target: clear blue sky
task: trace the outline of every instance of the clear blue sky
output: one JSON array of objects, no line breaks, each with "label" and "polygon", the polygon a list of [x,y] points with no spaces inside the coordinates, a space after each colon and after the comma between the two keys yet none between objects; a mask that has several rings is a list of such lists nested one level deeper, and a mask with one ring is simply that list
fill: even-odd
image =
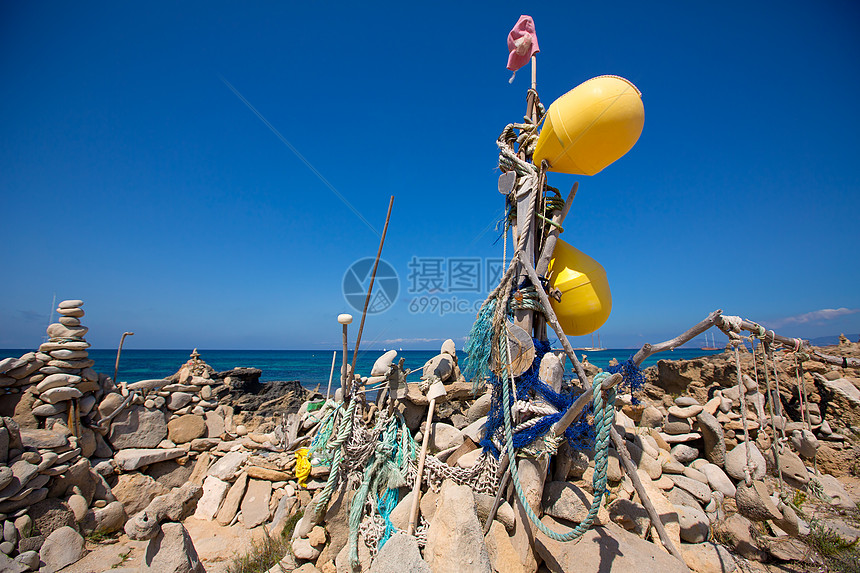
[{"label": "clear blue sky", "polygon": [[[399,300],[386,312],[368,318],[363,347],[434,348],[441,339],[465,337],[474,315],[409,312],[409,260],[454,257],[500,258],[503,246],[492,226],[501,213],[495,140],[505,125],[523,117],[528,69],[508,85],[506,34],[522,12],[534,16],[539,39],[538,90],[546,105],[593,75],[622,74],[644,92],[645,129],[633,151],[593,178],[551,174],[550,183],[566,192],[577,179],[581,185],[562,238],[602,262],[612,286],[614,309],[601,334],[605,346],[628,347],[672,337],[717,308],[774,326],[787,335],[807,337],[860,331],[860,272],[856,252],[860,188],[860,75],[860,10],[855,2],[671,2],[411,3],[267,2],[4,2],[0,8],[0,263],[0,347],[34,348],[45,333],[52,297],[85,299],[90,342],[97,348],[113,347],[124,330],[136,331],[127,348],[296,349],[332,348],[341,344],[336,314],[351,310],[342,294],[342,277],[354,260],[375,255],[379,238],[229,89],[227,81],[379,231],[390,195],[396,200],[383,256],[400,276]],[[478,300],[480,294],[458,295],[446,287],[436,297]]]}]

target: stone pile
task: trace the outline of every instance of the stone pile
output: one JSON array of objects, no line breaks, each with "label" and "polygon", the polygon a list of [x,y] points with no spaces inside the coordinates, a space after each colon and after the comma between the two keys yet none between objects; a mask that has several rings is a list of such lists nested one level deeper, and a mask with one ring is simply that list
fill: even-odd
[{"label": "stone pile", "polygon": [[[841,369],[810,363],[805,378],[810,400],[810,420],[797,415],[797,388],[792,391],[786,378],[780,390],[785,394],[773,422],[786,433],[774,456],[771,420],[766,412],[764,380],[760,385],[744,375],[745,411],[736,382],[733,355],[714,356],[705,375],[693,375],[689,364],[662,364],[647,371],[649,382],[639,403],[629,395],[619,396],[616,405],[616,427],[638,469],[637,474],[667,533],[692,571],[736,571],[736,559],[799,561],[813,559],[799,537],[810,532],[808,507],[795,507],[796,491],[838,509],[856,508],[841,482],[826,473],[814,473],[812,457],[828,447],[850,447],[845,436],[860,436],[860,428],[848,425],[860,412],[860,399],[853,403],[854,389],[860,397],[860,381]],[[618,452],[611,448],[608,471],[609,493],[591,531],[578,543],[559,543],[538,532],[532,544],[522,532],[521,518],[505,500],[486,536],[481,529],[493,499],[449,480],[437,491],[427,490],[420,503],[420,522],[427,526],[419,540],[405,535],[412,496],[410,488],[401,488],[397,506],[389,516],[396,532],[376,555],[374,545],[360,534],[358,546],[362,571],[394,571],[411,562],[410,570],[439,571],[537,571],[539,566],[550,571],[600,571],[683,570],[683,566],[664,549],[630,477],[625,475]],[[465,386],[472,386],[453,374],[457,356],[447,341],[442,353],[424,366],[423,374],[444,379],[448,395],[439,401],[431,428],[430,451],[437,460],[461,468],[475,467],[490,401],[490,392],[466,398]],[[540,504],[543,523],[556,531],[565,531],[585,518],[592,498],[593,452],[572,450],[563,446],[550,467]],[[280,564],[315,571],[342,571],[348,566],[348,517],[352,487],[334,497],[321,524],[302,519],[294,531],[293,554]],[[420,444],[428,405],[418,383],[409,383],[405,398],[396,405]],[[358,382],[371,382],[393,363],[393,354],[380,357],[383,364]],[[849,412],[819,406],[819,401],[831,402],[842,399]],[[541,374],[551,384],[555,365],[541,364]],[[766,524],[768,535],[752,535],[753,523]],[[849,542],[860,536],[860,531],[840,530]],[[821,413],[826,409],[833,414],[834,430]],[[747,449],[751,457],[749,485],[746,478]],[[297,502],[307,516],[314,505]],[[614,548],[610,558],[603,552],[608,543]],[[683,385],[677,372],[691,378]],[[750,440],[745,441],[744,417]],[[558,360],[548,354],[544,361]]]}]

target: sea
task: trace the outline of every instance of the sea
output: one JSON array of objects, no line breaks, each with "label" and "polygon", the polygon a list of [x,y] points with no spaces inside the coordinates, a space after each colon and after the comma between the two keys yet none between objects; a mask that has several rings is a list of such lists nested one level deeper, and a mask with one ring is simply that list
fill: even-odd
[{"label": "sea", "polygon": [[[303,386],[312,389],[319,385],[325,390],[332,370],[333,350],[212,350],[198,349],[201,358],[218,372],[238,367],[253,367],[261,370],[261,382],[280,380],[299,380]],[[160,379],[175,373],[190,357],[189,350],[154,350],[122,349],[117,377],[119,381],[132,382],[148,379]],[[598,351],[577,351],[579,360],[586,354],[589,362],[604,369],[613,358],[623,361],[632,356],[639,349],[607,349]],[[681,348],[653,355],[643,362],[643,368],[654,364],[661,359],[681,360],[716,354],[723,351],[711,351],[694,348]],[[117,353],[115,349],[91,349],[88,356],[95,361],[94,370],[113,376]],[[398,350],[398,358],[405,358],[404,368],[419,369],[430,359],[437,354],[438,350]],[[383,350],[359,351],[356,370],[360,373],[368,374],[377,358],[382,354]],[[343,352],[337,350],[332,387],[337,388]],[[32,350],[14,349],[0,350],[0,358],[20,356]],[[571,362],[567,360],[565,366],[567,372],[572,372]],[[465,354],[460,353],[458,357],[460,364],[464,363]],[[353,358],[350,351],[349,362]]]}]

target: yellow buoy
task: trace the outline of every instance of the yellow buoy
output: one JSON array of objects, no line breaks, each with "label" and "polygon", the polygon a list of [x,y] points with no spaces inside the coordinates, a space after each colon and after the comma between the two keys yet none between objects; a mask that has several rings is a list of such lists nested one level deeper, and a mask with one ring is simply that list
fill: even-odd
[{"label": "yellow buoy", "polygon": [[599,76],[581,84],[552,103],[549,109],[533,155],[535,165],[539,165],[543,159],[549,162],[549,171],[585,175],[594,175],[627,153],[638,140],[644,126],[644,108],[640,92],[630,81],[617,76]]},{"label": "yellow buoy", "polygon": [[556,244],[553,257],[549,266],[551,288],[558,289],[562,294],[560,303],[551,298],[551,303],[561,326],[567,335],[576,336],[588,334],[595,331],[603,325],[610,315],[612,303],[609,285],[604,268],[594,259],[563,241],[559,239]]}]

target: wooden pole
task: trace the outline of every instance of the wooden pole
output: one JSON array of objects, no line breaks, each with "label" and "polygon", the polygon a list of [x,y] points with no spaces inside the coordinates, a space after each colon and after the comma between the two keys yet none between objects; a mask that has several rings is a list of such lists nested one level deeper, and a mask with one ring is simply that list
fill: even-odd
[{"label": "wooden pole", "polygon": [[446,391],[443,384],[437,378],[437,382],[433,383],[427,393],[429,399],[428,412],[422,440],[422,446],[418,460],[418,469],[412,492],[413,496],[407,533],[412,536],[416,528],[420,503],[422,478],[429,441],[429,437],[432,430],[432,421],[435,409],[436,399],[446,395]]},{"label": "wooden pole", "polygon": [[368,305],[371,297],[377,269],[388,228],[394,200],[394,196],[391,196],[384,226],[380,239],[378,250],[371,275],[371,279],[365,301],[356,341],[353,353],[351,369],[351,374],[354,374],[355,370],[357,357],[364,326],[366,318]]},{"label": "wooden pole", "polygon": [[330,374],[326,395],[326,399],[329,399],[330,394],[330,390],[333,377],[333,372],[335,364],[336,358],[336,351],[334,351],[333,356]]},{"label": "wooden pole", "polygon": [[118,366],[120,361],[120,357],[124,342],[126,336],[134,335],[134,332],[124,332],[122,336],[118,347],[116,360],[114,377],[113,379],[115,384],[118,383],[117,377],[118,373]]}]

